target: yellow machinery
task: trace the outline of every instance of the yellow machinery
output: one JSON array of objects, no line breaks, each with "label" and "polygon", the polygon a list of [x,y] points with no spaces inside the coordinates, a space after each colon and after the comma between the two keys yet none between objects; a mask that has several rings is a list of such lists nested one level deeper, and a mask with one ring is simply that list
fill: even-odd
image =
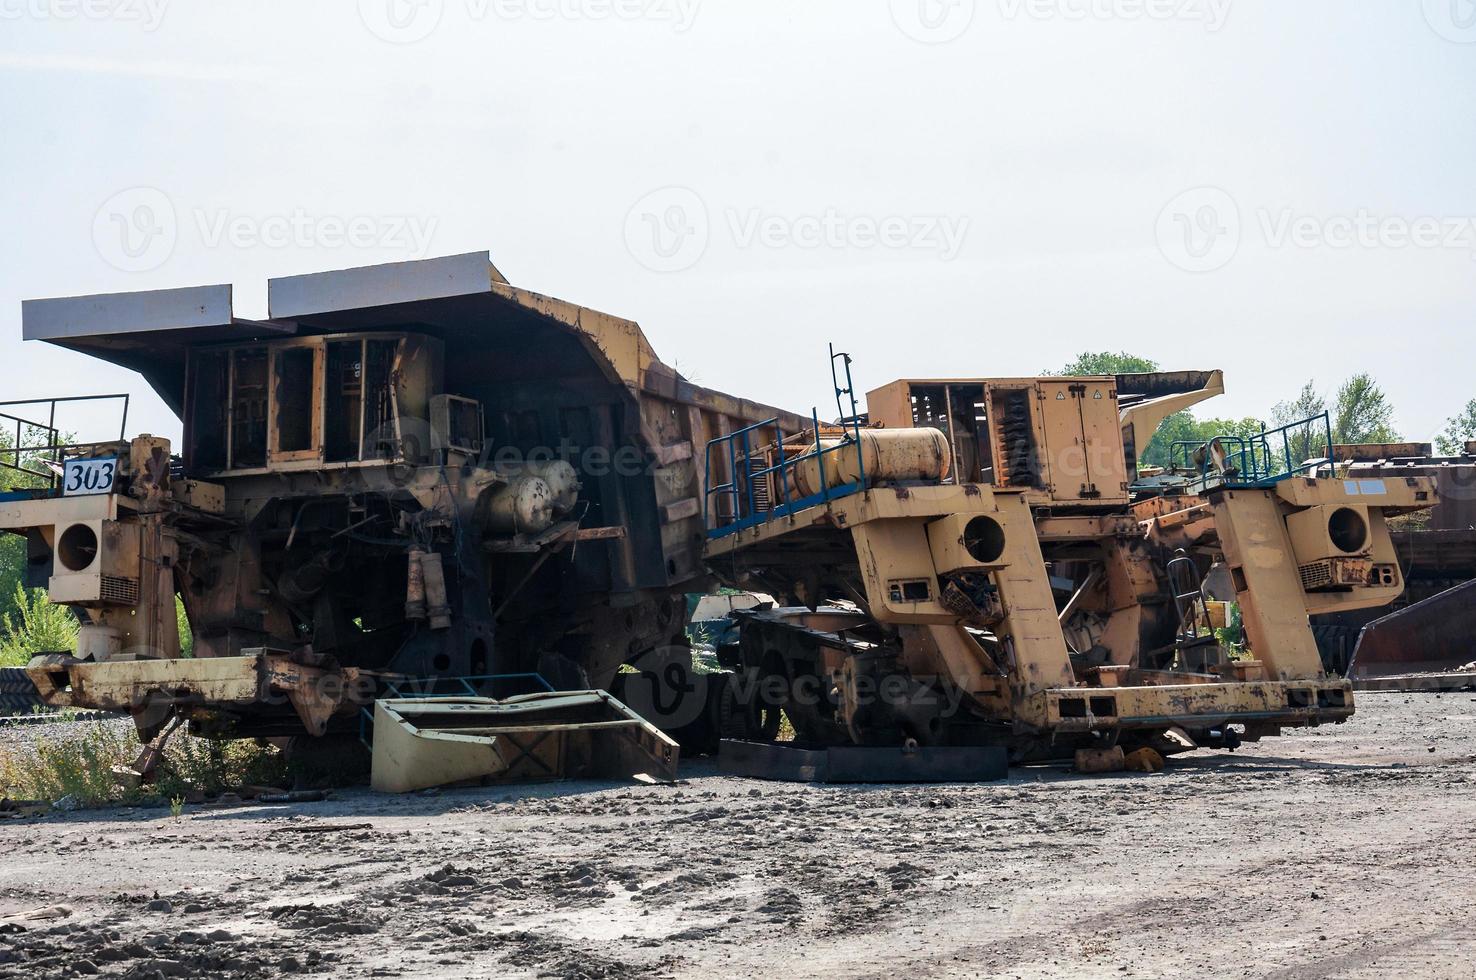
[{"label": "yellow machinery", "polygon": [[[1136,457],[1163,417],[1223,390],[1219,372],[1082,378],[903,380],[869,393],[869,416],[782,439],[763,424],[714,442],[708,449],[709,564],[731,584],[768,591],[789,605],[739,614],[742,639],[723,656],[736,675],[725,714],[730,738],[772,740],[786,714],[802,742],[833,744],[1003,745],[1018,761],[1145,745],[1164,753],[1274,734],[1284,727],[1345,721],[1354,711],[1351,686],[1324,672],[1308,621],[1309,613],[1383,605],[1404,588],[1384,519],[1434,503],[1431,480],[1340,480],[1330,465],[1273,451],[1285,433],[1266,433],[1250,446],[1223,441],[1182,449],[1190,464],[1179,476],[1140,482]],[[1244,647],[1224,641],[1208,610],[1215,599],[1238,602],[1244,624]]]},{"label": "yellow machinery", "polygon": [[[182,446],[154,437],[121,438],[100,445],[68,444],[43,405],[37,421],[5,416],[30,437],[0,455],[12,484],[0,496],[0,528],[27,540],[26,582],[76,610],[84,623],[77,650],[42,651],[28,671],[47,703],[130,712],[147,739],[185,718],[197,732],[225,736],[359,735],[362,713],[387,688],[503,698],[532,689],[608,689],[624,664],[653,650],[685,646],[684,596],[707,589],[696,446],[776,411],[693,385],[659,361],[636,323],[512,286],[481,252],[462,256],[272,280],[268,289],[270,320],[235,317],[228,286],[25,302],[24,335],[139,371],[183,421]],[[193,629],[193,658],[181,658],[176,599]],[[787,432],[798,431],[804,420],[777,412]]]}]

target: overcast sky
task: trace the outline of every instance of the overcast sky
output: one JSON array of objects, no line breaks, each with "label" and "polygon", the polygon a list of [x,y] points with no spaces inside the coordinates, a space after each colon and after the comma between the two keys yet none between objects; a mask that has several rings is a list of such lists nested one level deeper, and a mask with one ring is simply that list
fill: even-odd
[{"label": "overcast sky", "polygon": [[173,415],[130,373],[19,339],[22,298],[234,282],[237,315],[265,316],[267,277],[485,249],[513,283],[640,321],[661,357],[703,384],[799,410],[829,403],[826,343],[851,351],[862,391],[901,376],[1019,376],[1059,366],[1082,350],[1131,350],[1173,368],[1225,368],[1229,395],[1204,407],[1216,415],[1260,414],[1312,377],[1326,391],[1352,372],[1372,371],[1390,393],[1403,435],[1427,439],[1475,393],[1476,7],[1471,0],[950,0],[0,0],[0,129],[6,233],[0,240],[0,346],[7,398],[129,390],[138,395],[131,430],[178,433]]}]

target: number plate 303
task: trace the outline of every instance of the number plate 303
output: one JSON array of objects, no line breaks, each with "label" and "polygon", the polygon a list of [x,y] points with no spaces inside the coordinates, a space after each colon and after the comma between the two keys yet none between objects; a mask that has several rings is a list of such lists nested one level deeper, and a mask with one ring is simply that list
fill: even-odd
[{"label": "number plate 303", "polygon": [[63,493],[68,496],[81,495],[104,494],[113,492],[117,465],[116,457],[110,458],[72,459],[65,461],[63,479]]}]

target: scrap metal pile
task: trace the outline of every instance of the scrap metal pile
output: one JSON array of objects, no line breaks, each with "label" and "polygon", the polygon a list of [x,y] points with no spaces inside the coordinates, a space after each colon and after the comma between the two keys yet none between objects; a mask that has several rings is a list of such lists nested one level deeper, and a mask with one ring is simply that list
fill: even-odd
[{"label": "scrap metal pile", "polygon": [[[47,439],[2,461],[43,486],[0,493],[0,527],[27,539],[26,579],[84,618],[76,651],[39,651],[29,671],[47,703],[130,712],[146,742],[183,725],[207,737],[292,737],[298,746],[396,731],[401,772],[378,781],[399,787],[435,746],[478,757],[477,777],[675,772],[675,747],[603,691],[633,692],[644,714],[689,748],[774,741],[786,716],[805,747],[896,747],[925,768],[930,747],[989,751],[957,757],[979,767],[1062,757],[1109,769],[1140,748],[1162,755],[1350,717],[1352,686],[1322,669],[1307,615],[1383,606],[1405,588],[1385,520],[1437,502],[1432,478],[1342,480],[1334,462],[1275,456],[1272,442],[1185,446],[1182,472],[1146,477],[1136,459],[1162,418],[1223,390],[1218,372],[1086,378],[902,380],[870,393],[866,418],[850,404],[849,359],[836,386],[841,419],[830,424],[697,387],[660,362],[635,323],[511,286],[482,254],[270,281],[268,320],[235,318],[228,286],[26,302],[24,334],[138,370],[185,424],[179,453],[157,436],[64,446],[54,423],[23,420]],[[760,588],[779,602],[735,611],[739,638],[719,647],[723,672],[706,676],[692,662],[685,597],[717,587]],[[526,696],[551,690],[601,698],[596,718],[557,698],[529,723]],[[1239,604],[1245,643],[1226,638],[1216,599]],[[176,595],[194,632],[194,656],[180,658]],[[525,738],[550,738],[551,755],[519,747]]]}]

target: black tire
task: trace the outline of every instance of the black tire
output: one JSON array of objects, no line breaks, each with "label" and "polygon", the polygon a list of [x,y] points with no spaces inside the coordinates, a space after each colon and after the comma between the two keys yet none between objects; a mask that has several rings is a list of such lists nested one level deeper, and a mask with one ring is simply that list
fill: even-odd
[{"label": "black tire", "polygon": [[35,709],[44,705],[35,686],[23,668],[0,668],[0,716],[7,717],[23,716],[35,713]]}]

